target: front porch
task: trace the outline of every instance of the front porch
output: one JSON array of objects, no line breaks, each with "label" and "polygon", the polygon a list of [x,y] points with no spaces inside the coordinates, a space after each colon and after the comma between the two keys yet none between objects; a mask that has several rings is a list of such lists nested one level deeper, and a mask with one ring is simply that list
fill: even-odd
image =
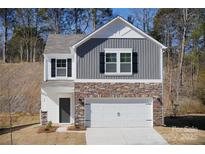
[{"label": "front porch", "polygon": [[74,92],[74,85],[73,81],[47,81],[42,83],[41,88],[41,103],[40,120],[42,125],[46,125],[45,124],[50,121],[55,125],[72,125],[74,124],[75,114]]}]

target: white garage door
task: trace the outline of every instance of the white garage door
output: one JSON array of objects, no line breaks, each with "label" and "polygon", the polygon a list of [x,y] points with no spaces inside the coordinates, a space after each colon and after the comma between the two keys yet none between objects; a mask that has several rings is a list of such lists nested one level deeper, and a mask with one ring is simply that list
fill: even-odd
[{"label": "white garage door", "polygon": [[153,125],[153,113],[152,102],[153,102],[151,98],[141,99],[134,99],[128,98],[114,99],[116,98],[110,99],[102,98],[100,99],[86,99],[85,115],[86,125],[89,127],[152,127]]}]

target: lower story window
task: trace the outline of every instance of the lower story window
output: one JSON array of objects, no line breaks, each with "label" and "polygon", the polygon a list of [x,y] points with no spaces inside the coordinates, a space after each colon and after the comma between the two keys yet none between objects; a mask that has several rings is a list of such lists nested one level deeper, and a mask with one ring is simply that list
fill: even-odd
[{"label": "lower story window", "polygon": [[66,76],[66,59],[57,59],[57,65],[56,69],[57,73],[57,76],[62,77]]}]

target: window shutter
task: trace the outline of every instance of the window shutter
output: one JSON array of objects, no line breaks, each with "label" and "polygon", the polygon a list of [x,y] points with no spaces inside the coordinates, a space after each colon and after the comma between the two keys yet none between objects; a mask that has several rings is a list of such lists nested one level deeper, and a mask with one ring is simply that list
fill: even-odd
[{"label": "window shutter", "polygon": [[132,60],[133,66],[132,64],[133,69],[133,73],[138,73],[138,53],[137,52],[133,52],[132,55]]},{"label": "window shutter", "polygon": [[100,52],[100,73],[104,73],[105,71],[105,61],[104,54],[105,56],[104,52]]},{"label": "window shutter", "polygon": [[67,59],[67,77],[72,77],[72,60],[71,59]]},{"label": "window shutter", "polygon": [[56,70],[55,72],[56,68],[56,59],[51,59],[51,77],[55,77],[56,75]]}]

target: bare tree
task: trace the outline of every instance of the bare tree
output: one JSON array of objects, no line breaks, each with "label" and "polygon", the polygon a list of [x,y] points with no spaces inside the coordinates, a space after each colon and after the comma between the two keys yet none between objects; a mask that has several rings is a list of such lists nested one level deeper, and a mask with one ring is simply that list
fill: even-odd
[{"label": "bare tree", "polygon": [[182,15],[183,23],[183,27],[181,46],[181,50],[179,59],[178,74],[177,81],[176,96],[176,101],[178,105],[179,103],[179,94],[180,86],[182,86],[182,70],[184,58],[185,46],[186,36],[187,32],[187,28],[188,24],[187,26],[188,13],[188,9],[187,8],[183,8],[185,9],[182,9]]},{"label": "bare tree", "polygon": [[144,9],[131,9],[133,13],[133,15],[131,16],[133,16],[135,20],[134,19],[134,24],[139,28],[143,30],[144,32],[149,33],[151,31],[152,27],[153,19],[157,11],[155,10],[157,9],[142,8]]},{"label": "bare tree", "polygon": [[90,10],[91,17],[92,27],[93,31],[97,29],[99,27],[107,22],[111,19],[113,18],[113,14],[112,9],[108,8],[93,8],[91,9]]},{"label": "bare tree", "polygon": [[13,20],[13,9],[3,8],[5,9],[0,9],[0,18],[2,21],[4,35],[3,36],[3,61],[5,64],[7,51],[9,49],[7,49],[8,47],[8,31],[12,24]]}]

